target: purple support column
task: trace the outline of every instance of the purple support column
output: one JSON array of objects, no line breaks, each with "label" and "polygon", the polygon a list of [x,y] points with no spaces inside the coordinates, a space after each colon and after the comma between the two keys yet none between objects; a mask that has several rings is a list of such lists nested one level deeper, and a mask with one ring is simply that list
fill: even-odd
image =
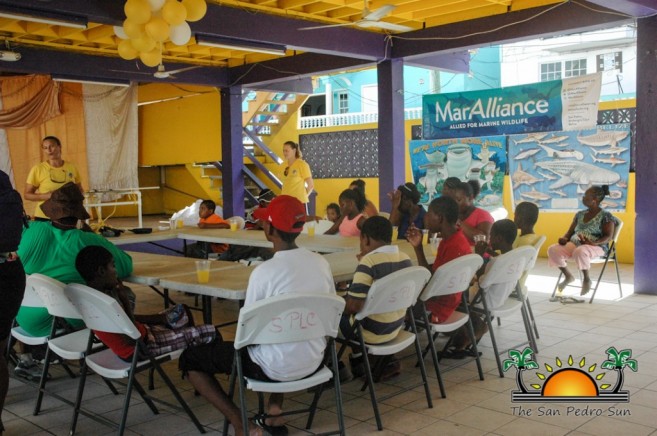
[{"label": "purple support column", "polygon": [[244,181],[242,173],[243,159],[242,128],[242,90],[240,85],[221,89],[221,139],[223,171],[222,175],[223,193],[223,211],[224,217],[239,216],[244,216]]},{"label": "purple support column", "polygon": [[657,78],[654,73],[657,69],[657,17],[638,19],[637,46],[637,89],[636,142],[636,183],[635,264],[635,293],[657,294],[657,284],[655,284],[655,271],[657,271],[657,257],[654,249],[657,245],[657,232],[655,232],[655,219],[657,215],[657,203],[654,196],[657,191],[657,130],[655,126],[655,114],[657,114]]},{"label": "purple support column", "polygon": [[377,68],[378,78],[378,110],[379,114],[378,129],[379,190],[379,200],[380,210],[390,211],[391,205],[387,194],[405,182],[405,140],[403,78],[403,62],[400,58],[379,63]]}]

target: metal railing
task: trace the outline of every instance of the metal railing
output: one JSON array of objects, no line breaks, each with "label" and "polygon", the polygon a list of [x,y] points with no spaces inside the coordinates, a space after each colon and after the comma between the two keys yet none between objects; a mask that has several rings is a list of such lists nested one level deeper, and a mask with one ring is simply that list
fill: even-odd
[{"label": "metal railing", "polygon": [[[328,127],[339,126],[345,126],[372,123],[378,122],[378,112],[356,112],[354,113],[348,113],[316,116],[298,117],[298,129],[308,129]],[[421,119],[422,115],[422,107],[408,108],[404,110],[405,120],[417,119]]]}]

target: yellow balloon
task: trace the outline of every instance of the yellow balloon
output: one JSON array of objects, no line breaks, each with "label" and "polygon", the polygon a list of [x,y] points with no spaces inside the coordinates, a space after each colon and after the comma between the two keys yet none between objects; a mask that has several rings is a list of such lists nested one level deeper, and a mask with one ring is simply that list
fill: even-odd
[{"label": "yellow balloon", "polygon": [[191,22],[198,21],[204,17],[207,11],[207,5],[205,0],[183,0],[182,4],[187,11],[187,16],[186,21]]},{"label": "yellow balloon", "polygon": [[130,40],[122,40],[118,46],[118,53],[121,58],[127,60],[131,60],[137,58],[139,55],[139,51],[134,48]]},{"label": "yellow balloon", "polygon": [[185,21],[187,17],[187,11],[185,7],[180,3],[176,0],[168,0],[162,8],[162,16],[164,20],[173,26],[178,25]]},{"label": "yellow balloon", "polygon": [[165,20],[161,18],[155,17],[150,20],[145,26],[146,34],[150,36],[154,40],[159,42],[163,42],[169,38],[169,31],[170,33],[169,24]]},{"label": "yellow balloon", "polygon": [[130,40],[134,48],[141,52],[148,52],[154,49],[156,45],[156,42],[150,36],[146,35],[142,35],[141,37],[134,39]]},{"label": "yellow balloon", "polygon": [[154,67],[158,66],[161,62],[162,58],[161,52],[159,48],[157,48],[147,52],[141,52],[139,56],[141,60],[145,65],[150,67]]},{"label": "yellow balloon", "polygon": [[144,25],[135,22],[129,19],[126,19],[123,24],[123,29],[128,38],[133,39],[141,37],[145,33]]},{"label": "yellow balloon", "polygon": [[128,0],[123,8],[127,18],[139,24],[143,24],[149,21],[151,17],[151,8],[149,2],[146,0]]}]

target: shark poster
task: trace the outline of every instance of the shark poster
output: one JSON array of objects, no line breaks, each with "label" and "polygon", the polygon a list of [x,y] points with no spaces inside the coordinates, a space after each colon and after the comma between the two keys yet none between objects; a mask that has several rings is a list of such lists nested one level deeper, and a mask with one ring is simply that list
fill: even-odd
[{"label": "shark poster", "polygon": [[506,136],[491,136],[487,137],[429,140],[415,140],[409,142],[409,147],[413,177],[419,191],[422,195],[420,202],[426,207],[434,198],[440,196],[444,180],[448,177],[457,177],[463,181],[474,179],[478,180],[482,188],[481,192],[475,203],[479,206],[488,210],[494,210],[503,207],[503,186],[504,177],[507,167]]},{"label": "shark poster", "polygon": [[630,157],[630,124],[625,124],[599,125],[594,129],[545,133],[533,133],[509,136],[509,171],[512,188],[512,198],[514,205],[522,201],[530,201],[536,203],[542,211],[575,211],[584,208],[580,200],[587,188],[593,185],[609,185],[610,193],[600,205],[611,212],[625,211],[627,198],[627,183],[629,175]]}]

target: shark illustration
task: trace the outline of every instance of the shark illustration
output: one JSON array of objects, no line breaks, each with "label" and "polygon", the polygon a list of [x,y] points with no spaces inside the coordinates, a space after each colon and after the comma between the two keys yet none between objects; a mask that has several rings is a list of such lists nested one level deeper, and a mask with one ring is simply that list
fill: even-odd
[{"label": "shark illustration", "polygon": [[549,156],[555,158],[574,158],[578,160],[583,160],[584,156],[580,151],[575,150],[571,149],[565,150],[556,150],[552,148],[539,143],[539,147],[543,148],[548,155]]},{"label": "shark illustration", "polygon": [[542,192],[538,191],[534,188],[533,187],[531,191],[523,192],[520,193],[521,196],[528,199],[533,200],[543,201],[551,199],[552,198],[548,195]]},{"label": "shark illustration", "polygon": [[528,173],[522,170],[522,166],[519,164],[517,170],[512,174],[511,179],[515,188],[523,184],[530,185],[542,181],[542,179],[539,179]]},{"label": "shark illustration", "polygon": [[548,134],[546,133],[529,133],[525,138],[518,140],[513,140],[516,145],[518,144],[531,143],[539,141],[544,138]]},{"label": "shark illustration", "polygon": [[535,163],[534,167],[547,170],[561,177],[548,187],[553,191],[569,184],[586,185],[610,185],[620,181],[620,175],[616,172],[587,163],[571,160],[552,160]]},{"label": "shark illustration", "polygon": [[625,147],[609,147],[611,148],[603,149],[598,149],[592,148],[591,150],[596,156],[599,154],[614,156],[619,156],[625,151],[629,149]]},{"label": "shark illustration", "polygon": [[614,131],[598,130],[597,133],[591,135],[585,136],[577,136],[577,140],[582,144],[587,145],[591,147],[600,147],[607,146],[616,147],[618,142],[622,141],[624,139],[629,135],[629,131]]},{"label": "shark illustration", "polygon": [[612,165],[612,167],[616,165],[626,163],[627,161],[614,156],[612,156],[608,158],[599,158],[591,154],[591,158],[592,158],[594,163],[598,162],[601,163],[606,163]]},{"label": "shark illustration", "polygon": [[540,151],[540,148],[528,148],[530,149],[523,150],[514,157],[514,160],[521,160],[529,157],[534,155]]}]

